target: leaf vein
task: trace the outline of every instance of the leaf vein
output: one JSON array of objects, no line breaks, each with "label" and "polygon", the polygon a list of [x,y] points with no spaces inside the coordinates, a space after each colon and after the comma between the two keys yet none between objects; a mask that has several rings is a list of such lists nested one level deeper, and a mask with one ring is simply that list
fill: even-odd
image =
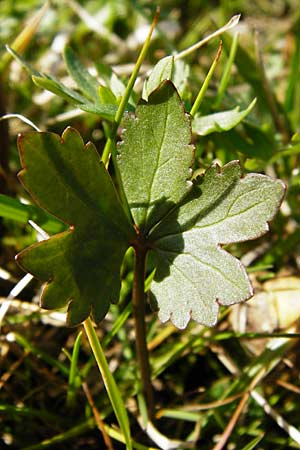
[{"label": "leaf vein", "polygon": [[149,192],[148,199],[148,209],[146,215],[146,221],[148,220],[149,214],[149,206],[152,202],[152,190],[154,182],[158,172],[159,164],[161,156],[161,150],[164,144],[164,141],[166,137],[166,133],[167,125],[169,114],[169,105],[167,102],[167,108],[164,120],[163,127],[163,131],[161,141],[159,146],[159,150],[157,153],[155,164],[155,169],[153,172],[152,179],[151,179]]}]

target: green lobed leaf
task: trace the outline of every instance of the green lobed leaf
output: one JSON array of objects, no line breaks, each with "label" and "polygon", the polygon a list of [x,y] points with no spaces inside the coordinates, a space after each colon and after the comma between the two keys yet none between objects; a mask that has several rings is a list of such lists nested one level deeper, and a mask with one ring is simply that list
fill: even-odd
[{"label": "green lobed leaf", "polygon": [[191,134],[189,119],[184,113],[180,100],[172,83],[167,81],[149,96],[148,102],[140,102],[136,111],[136,117],[128,116],[125,122],[125,129],[119,162],[124,187],[135,222],[146,239],[146,245],[154,251],[156,259],[156,272],[151,287],[152,297],[159,310],[159,318],[164,322],[170,319],[178,328],[184,328],[191,317],[204,325],[213,326],[216,322],[220,304],[228,305],[245,300],[252,295],[252,288],[245,270],[239,261],[223,249],[222,245],[256,238],[268,230],[268,223],[276,213],[283,197],[285,188],[282,182],[259,174],[250,174],[242,178],[238,161],[233,161],[221,169],[215,165],[188,187],[189,170],[193,157],[193,152],[190,144]]},{"label": "green lobed leaf", "polygon": [[136,109],[136,115],[126,115],[124,122],[123,140],[120,145],[119,166],[125,191],[135,223],[145,234],[162,218],[168,213],[171,209],[188,191],[190,187],[188,181],[191,176],[190,167],[193,161],[193,147],[190,143],[191,139],[190,121],[188,116],[184,111],[181,101],[171,81],[164,81],[159,88],[150,95],[148,102],[140,101]]},{"label": "green lobed leaf", "polygon": [[69,230],[54,236],[47,240],[29,247],[18,255],[17,260],[25,270],[47,283],[42,296],[42,305],[47,309],[54,309],[68,306],[68,324],[73,325],[78,324],[92,313],[95,320],[99,322],[105,315],[111,302],[118,301],[120,286],[120,264],[134,232],[120,204],[112,181],[92,143],[84,144],[80,136],[74,129],[68,128],[61,137],[55,134],[33,132],[19,136],[18,143],[23,170],[19,174],[21,181],[41,208],[45,209],[70,226]]},{"label": "green lobed leaf", "polygon": [[245,269],[238,260],[223,249],[222,245],[254,239],[268,231],[268,223],[275,215],[280,205],[285,189],[282,182],[260,174],[249,174],[242,178],[238,161],[233,161],[221,169],[217,166],[211,167],[200,180],[196,182],[192,191],[181,206],[175,209],[159,225],[153,232],[150,238],[156,251],[157,269],[151,289],[159,308],[159,317],[164,322],[169,319],[179,328],[185,328],[190,318],[208,326],[214,325],[217,320],[219,305],[231,305],[245,300],[253,296],[252,288]]},{"label": "green lobed leaf", "polygon": [[201,323],[210,326],[216,322],[219,304],[229,305],[246,299],[252,295],[252,288],[245,270],[239,261],[224,250],[222,245],[256,238],[268,230],[268,223],[276,213],[284,193],[284,184],[260,174],[249,174],[242,178],[239,163],[234,161],[221,168],[214,166],[192,183],[190,167],[193,161],[193,148],[190,144],[191,137],[190,118],[185,112],[175,88],[171,82],[165,81],[149,97],[148,102],[141,101],[137,107],[135,116],[127,114],[119,162],[124,188],[136,226],[140,230],[137,237],[120,204],[112,182],[93,145],[84,145],[78,133],[68,128],[61,137],[51,133],[30,133],[18,139],[23,169],[20,178],[39,205],[68,224],[70,229],[22,252],[18,258],[24,268],[47,283],[42,300],[45,308],[59,308],[68,305],[68,322],[74,325],[85,319],[91,312],[96,320],[103,318],[111,302],[118,299],[120,287],[119,270],[125,251],[134,241],[155,251],[156,270],[152,284],[152,295],[159,309],[159,316],[162,321],[170,319],[178,328],[184,328],[191,317]]},{"label": "green lobed leaf", "polygon": [[254,99],[249,106],[241,112],[239,106],[231,110],[216,113],[203,116],[197,114],[193,121],[193,131],[197,134],[203,136],[210,134],[214,132],[220,132],[229,131],[241,122],[251,111],[256,103],[256,99]]}]

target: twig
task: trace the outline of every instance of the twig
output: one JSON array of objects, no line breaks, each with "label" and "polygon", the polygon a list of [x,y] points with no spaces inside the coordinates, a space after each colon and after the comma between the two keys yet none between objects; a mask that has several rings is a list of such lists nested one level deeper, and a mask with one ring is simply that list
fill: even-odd
[{"label": "twig", "polygon": [[113,444],[111,439],[106,430],[104,423],[98,410],[95,404],[87,384],[86,382],[82,382],[82,387],[87,398],[89,404],[91,408],[97,425],[102,434],[105,444],[108,450],[114,450]]},{"label": "twig", "polygon": [[222,450],[223,448],[226,444],[238,420],[249,398],[250,394],[249,392],[246,392],[241,399],[238,405],[227,426],[224,431],[220,440],[213,448],[212,450]]},{"label": "twig", "polygon": [[0,390],[2,389],[5,384],[13,374],[23,362],[25,358],[29,355],[30,351],[26,350],[18,360],[13,363],[10,367],[8,371],[3,374],[0,379]]}]

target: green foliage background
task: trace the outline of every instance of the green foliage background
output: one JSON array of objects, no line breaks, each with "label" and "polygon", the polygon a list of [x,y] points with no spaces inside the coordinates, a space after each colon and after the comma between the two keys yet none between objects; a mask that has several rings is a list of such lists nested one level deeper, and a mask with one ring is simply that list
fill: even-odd
[{"label": "green foliage background", "polygon": [[[238,49],[224,96],[219,101],[220,83],[227,63],[231,40],[230,35],[223,35],[223,52],[200,110],[203,115],[231,109],[239,105],[243,111],[256,96],[256,106],[242,123],[232,130],[195,138],[196,156],[194,169],[200,173],[216,161],[223,165],[233,159],[240,159],[244,172],[255,171],[283,179],[289,185],[283,208],[271,227],[272,233],[258,241],[231,246],[229,250],[238,256],[248,256],[251,263],[249,268],[256,290],[264,290],[264,281],[289,277],[288,291],[298,291],[300,238],[299,219],[300,176],[299,172],[300,130],[300,60],[299,1],[187,1],[162,1],[160,21],[141,77],[162,57],[186,48],[228,21],[233,14],[242,13]],[[256,353],[252,353],[246,345],[245,332],[262,333],[269,330],[267,317],[275,311],[267,307],[257,312],[258,322],[246,329],[236,328],[228,311],[224,311],[218,327],[210,330],[191,323],[185,332],[179,332],[170,325],[161,325],[149,308],[148,315],[148,338],[158,411],[158,427],[168,437],[185,441],[193,437],[197,449],[213,448],[232,416],[243,393],[252,385],[290,425],[300,428],[298,397],[299,393],[298,340],[291,337],[272,351],[261,338],[253,340]],[[0,448],[24,449],[35,448],[77,449],[106,447],[94,421],[91,407],[81,387],[81,381],[86,382],[106,424],[111,425],[115,420],[108,400],[94,368],[86,341],[82,338],[75,378],[70,381],[70,357],[78,330],[65,328],[55,317],[40,312],[33,300],[40,286],[34,281],[12,305],[2,326],[1,345],[0,413],[1,419]],[[37,70],[51,74],[66,83],[70,82],[62,56],[64,43],[70,45],[86,67],[112,66],[126,84],[144,37],[143,27],[150,22],[157,2],[125,1],[81,1],[80,6],[98,23],[79,17],[71,1],[62,2],[54,0],[23,57]],[[62,98],[49,95],[35,85],[18,63],[14,62],[1,75],[0,113],[21,113],[41,129],[61,133],[68,124],[79,130],[85,141],[92,140],[100,154],[105,142],[105,123],[94,114],[74,111],[74,106]],[[121,301],[112,307],[109,315],[98,330],[119,387],[130,408],[135,409],[134,399],[138,381],[129,304],[132,285],[132,255],[129,251],[122,268]],[[0,278],[1,300],[6,298],[16,281],[24,275],[14,262],[15,254],[36,240],[36,232],[26,223],[30,217],[52,234],[58,227],[32,205],[14,209],[10,203],[11,217],[2,218],[0,267],[12,276],[8,279]],[[230,436],[227,449],[259,448],[264,449],[300,448],[291,434],[279,427],[252,395]],[[29,130],[28,126],[16,119],[0,122],[1,192],[13,199],[27,196],[17,181],[16,174],[20,168],[16,144],[16,133]],[[186,58],[181,70],[189,72],[188,82],[180,87],[187,110],[191,107],[216,53],[218,45],[218,38]],[[24,20],[42,4],[38,1],[2,0],[0,4],[0,41],[10,44],[24,26]],[[134,439],[146,448],[154,447],[132,419]],[[140,79],[130,100],[131,110],[141,94],[142,83]],[[278,327],[282,319],[272,317],[273,333],[284,332]],[[296,304],[291,322],[297,321],[299,315]],[[115,449],[125,447],[114,440]],[[1,47],[1,59],[6,50]]]}]

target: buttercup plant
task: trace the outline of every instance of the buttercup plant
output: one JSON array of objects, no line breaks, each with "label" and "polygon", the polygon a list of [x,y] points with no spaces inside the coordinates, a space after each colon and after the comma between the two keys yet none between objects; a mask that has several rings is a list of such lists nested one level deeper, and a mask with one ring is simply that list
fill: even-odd
[{"label": "buttercup plant", "polygon": [[[147,255],[151,252],[156,263],[149,295],[161,321],[171,321],[178,329],[184,329],[191,319],[207,326],[216,324],[220,305],[228,306],[249,299],[253,293],[248,276],[240,261],[223,248],[224,245],[255,239],[268,231],[268,224],[279,209],[286,188],[282,182],[260,174],[242,174],[240,163],[234,160],[221,167],[215,163],[199,177],[193,177],[194,149],[192,142],[192,132],[204,134],[209,127],[207,121],[203,124],[196,108],[192,109],[193,117],[186,112],[181,98],[173,82],[176,58],[171,57],[159,62],[145,84],[143,98],[138,102],[134,113],[124,113],[136,76],[149,44],[154,23],[132,76],[119,104],[113,92],[105,97],[113,103],[96,105],[93,111],[112,123],[112,129],[101,160],[93,143],[85,144],[77,131],[69,126],[61,136],[47,132],[30,132],[19,136],[18,143],[22,168],[18,177],[37,205],[62,221],[68,229],[24,250],[16,258],[23,269],[45,283],[40,305],[47,309],[67,308],[67,324],[73,326],[83,323],[102,375],[128,449],[132,448],[128,417],[116,385],[111,375],[91,320],[98,323],[105,318],[111,304],[118,301],[120,289],[120,269],[126,251],[132,246],[135,254],[133,291],[133,309],[135,320],[137,353],[143,386],[142,391],[147,403],[149,420],[153,417],[154,405],[151,384],[151,372],[147,349],[145,327],[145,279]],[[240,112],[235,109],[222,116],[213,117],[209,125],[219,131],[232,128],[247,115],[254,106],[253,102],[247,110]],[[75,55],[68,51],[67,60],[84,92],[95,92],[95,82],[78,63]],[[112,179],[107,167],[110,156],[113,160],[117,183]],[[115,142],[117,128],[121,122],[123,128],[122,139],[116,149]],[[44,78],[35,73],[35,81],[46,87]],[[54,81],[48,79],[47,88],[53,87]],[[83,109],[93,109],[90,103],[86,107],[82,99]]]}]

